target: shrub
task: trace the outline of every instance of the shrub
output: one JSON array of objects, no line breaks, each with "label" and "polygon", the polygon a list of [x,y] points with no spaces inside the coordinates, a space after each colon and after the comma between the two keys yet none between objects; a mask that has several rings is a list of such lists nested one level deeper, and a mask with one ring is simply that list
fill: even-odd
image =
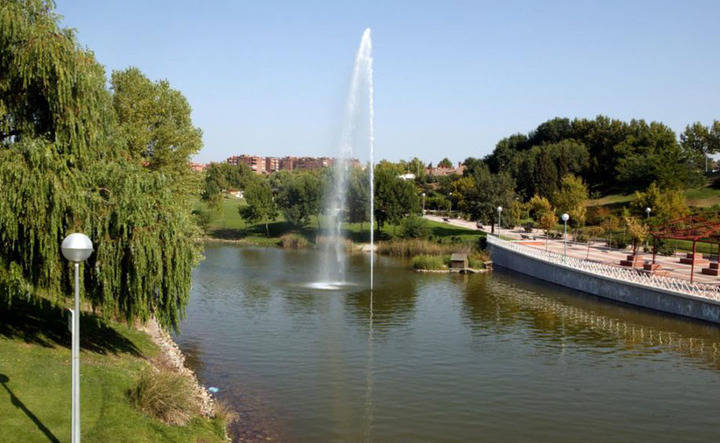
[{"label": "shrub", "polygon": [[202,230],[203,232],[207,233],[212,217],[211,210],[206,210],[196,209],[191,212],[196,221],[198,225]]},{"label": "shrub", "polygon": [[222,421],[226,426],[234,422],[239,418],[237,413],[224,401],[215,399],[214,402],[214,411],[215,417]]},{"label": "shrub", "polygon": [[579,229],[578,229],[573,232],[573,238],[575,242],[582,243],[589,241],[589,237],[583,230]]},{"label": "shrub", "polygon": [[412,215],[402,219],[400,226],[400,236],[403,238],[427,238],[430,231],[427,221],[421,217]]},{"label": "shrub", "polygon": [[194,416],[199,414],[199,406],[195,400],[191,382],[187,377],[164,369],[159,370],[149,367],[142,372],[136,386],[129,393],[130,400],[136,408],[150,416],[172,425],[184,425]]},{"label": "shrub", "polygon": [[609,238],[607,243],[610,248],[621,249],[625,249],[630,243],[630,239],[628,235],[622,234],[618,234]]},{"label": "shrub", "polygon": [[489,260],[489,257],[487,253],[483,251],[474,253],[468,255],[468,267],[475,269],[481,269],[485,267],[485,262]]},{"label": "shrub", "polygon": [[450,254],[458,249],[457,245],[447,244],[442,244],[420,239],[408,239],[404,240],[395,240],[379,242],[377,245],[377,254],[404,257],[412,257],[418,255],[439,255]]},{"label": "shrub", "polygon": [[279,242],[282,247],[286,249],[299,249],[307,247],[309,243],[303,236],[297,234],[289,233],[290,234],[285,234],[280,238]]},{"label": "shrub", "polygon": [[[673,256],[676,252],[676,248],[672,245],[666,240],[658,240],[656,245],[657,249],[657,253],[664,256]],[[652,250],[652,244],[649,249]]]},{"label": "shrub", "polygon": [[420,255],[413,257],[412,262],[411,262],[414,269],[427,270],[441,270],[447,268],[446,264],[445,266],[446,257],[434,255],[435,256],[427,255]]}]

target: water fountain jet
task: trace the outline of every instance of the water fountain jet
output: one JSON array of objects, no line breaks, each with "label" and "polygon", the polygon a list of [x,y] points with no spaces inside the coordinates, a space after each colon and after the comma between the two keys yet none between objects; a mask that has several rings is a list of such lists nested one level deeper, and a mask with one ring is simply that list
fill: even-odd
[{"label": "water fountain jet", "polygon": [[370,257],[370,289],[374,284],[374,149],[374,96],[371,31],[368,27],[364,32],[355,59],[349,92],[346,102],[345,112],[339,146],[339,152],[333,167],[333,176],[325,193],[324,210],[326,228],[322,242],[322,257],[320,265],[318,282],[313,283],[313,287],[324,289],[340,289],[346,285],[346,260],[345,241],[342,231],[342,225],[347,209],[347,193],[350,162],[360,130],[358,123],[362,117],[361,100],[367,98],[367,105],[369,160],[370,231],[371,252]]}]

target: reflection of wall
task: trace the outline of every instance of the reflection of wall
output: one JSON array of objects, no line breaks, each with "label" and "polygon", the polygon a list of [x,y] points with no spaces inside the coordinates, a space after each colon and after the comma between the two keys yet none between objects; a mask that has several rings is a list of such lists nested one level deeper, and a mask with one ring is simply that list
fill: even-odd
[{"label": "reflection of wall", "polygon": [[604,336],[613,337],[628,346],[638,346],[655,351],[660,348],[709,363],[713,368],[720,368],[720,334],[716,328],[706,324],[686,321],[630,308],[622,308],[618,311],[618,305],[603,303],[609,308],[598,311],[597,307],[586,307],[581,298],[576,296],[565,297],[565,301],[554,296],[541,295],[534,291],[513,286],[505,288],[493,287],[490,291],[501,293],[502,312],[523,312],[530,313],[534,325],[541,331],[543,337],[550,338],[547,333],[553,331],[563,334],[566,338],[581,342],[588,337],[588,333],[597,332]]},{"label": "reflection of wall", "polygon": [[661,311],[716,323],[720,323],[720,304],[689,296],[685,297],[658,289],[643,287],[587,273],[582,271],[545,262],[489,243],[489,247],[494,264],[537,278],[574,289],[613,300]]}]

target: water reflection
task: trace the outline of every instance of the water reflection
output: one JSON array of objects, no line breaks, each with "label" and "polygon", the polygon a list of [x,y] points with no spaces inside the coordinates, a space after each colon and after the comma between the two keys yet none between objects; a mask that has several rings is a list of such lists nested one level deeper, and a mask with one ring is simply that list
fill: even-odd
[{"label": "water reflection", "polygon": [[463,282],[464,296],[464,314],[474,329],[484,331],[490,328],[497,333],[517,322],[524,323],[534,340],[556,346],[567,341],[577,344],[579,350],[603,347],[621,349],[625,357],[654,355],[662,351],[673,352],[715,369],[720,369],[720,328],[712,325],[605,301],[596,297],[541,283],[536,280],[506,271],[496,271],[493,276],[479,276]]},{"label": "water reflection", "polygon": [[178,342],[206,384],[220,387],[220,395],[242,413],[242,424],[235,427],[236,437],[254,440],[267,438],[303,441],[402,441],[473,440],[480,434],[489,441],[523,440],[528,441],[676,441],[690,435],[704,441],[720,439],[720,431],[714,424],[720,408],[716,399],[720,392],[720,328],[603,301],[500,270],[487,274],[462,276],[412,273],[402,261],[378,259],[375,292],[367,290],[367,256],[349,256],[347,279],[358,286],[339,291],[315,291],[302,285],[316,275],[315,252],[227,247],[207,248],[205,261],[196,268],[190,306]]}]

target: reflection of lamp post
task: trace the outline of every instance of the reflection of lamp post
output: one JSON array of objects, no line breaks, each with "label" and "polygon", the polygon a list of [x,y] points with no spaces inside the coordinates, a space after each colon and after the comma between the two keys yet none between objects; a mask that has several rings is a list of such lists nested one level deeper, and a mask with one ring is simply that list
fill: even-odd
[{"label": "reflection of lamp post", "polygon": [[564,251],[563,260],[564,262],[567,251],[567,221],[569,220],[569,216],[567,213],[563,213],[561,217],[564,223]]},{"label": "reflection of lamp post", "polygon": [[422,208],[422,214],[425,215],[425,210],[426,194],[424,191],[422,194],[423,199]]},{"label": "reflection of lamp post", "polygon": [[72,443],[80,443],[80,377],[79,366],[80,362],[79,355],[80,350],[79,335],[80,332],[79,327],[80,309],[79,298],[79,264],[87,259],[93,253],[93,246],[91,240],[85,235],[81,233],[73,233],[66,237],[62,242],[61,249],[63,256],[74,264],[75,274],[75,287],[74,308],[72,312],[72,412]]},{"label": "reflection of lamp post", "polygon": [[498,238],[500,238],[501,222],[501,214],[503,209],[502,206],[498,206],[497,208],[498,216]]}]

